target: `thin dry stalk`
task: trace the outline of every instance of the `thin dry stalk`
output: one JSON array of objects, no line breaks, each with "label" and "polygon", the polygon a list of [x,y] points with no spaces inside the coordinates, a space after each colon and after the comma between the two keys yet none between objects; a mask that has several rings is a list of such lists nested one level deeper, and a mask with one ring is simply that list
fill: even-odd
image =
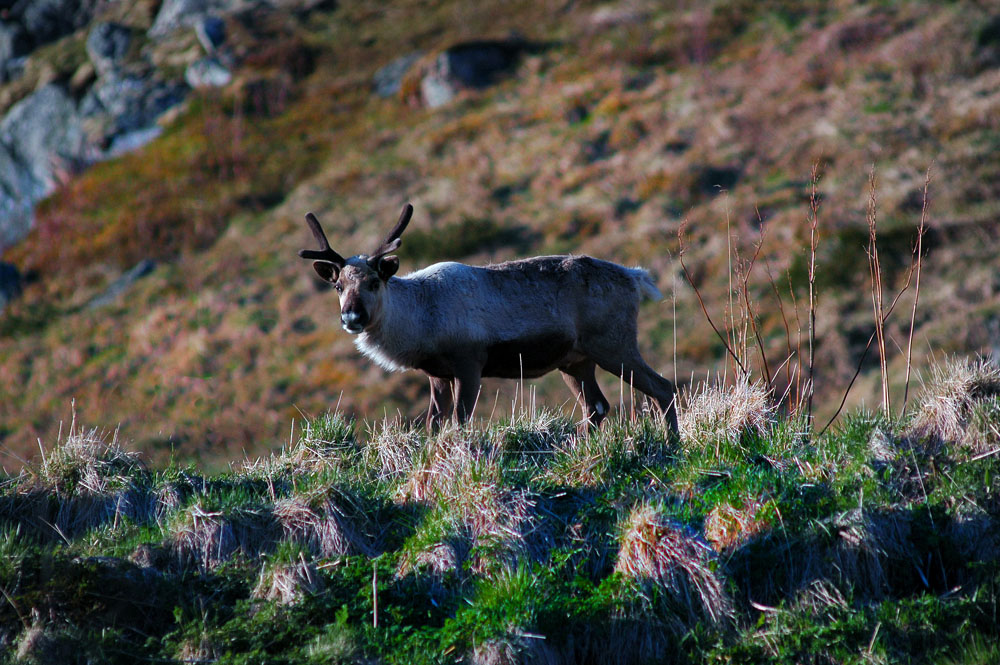
[{"label": "thin dry stalk", "polygon": [[683,236],[685,228],[685,223],[682,223],[678,231],[679,248],[678,257],[680,263],[686,279],[693,289],[708,323],[721,341],[732,359],[738,365],[744,376],[748,376],[749,373],[729,343],[727,336],[722,333],[715,324],[708,311],[703,298],[692,276],[683,260],[683,256],[685,249],[683,240]]},{"label": "thin dry stalk", "polygon": [[[876,338],[876,333],[874,330],[868,341],[856,368],[855,372],[845,391],[837,410],[826,424],[820,431],[819,434],[825,432],[839,415],[846,403],[847,398],[862,369],[864,362],[871,347]],[[913,272],[912,266],[908,272],[907,279],[903,286],[896,295],[884,314],[887,319],[890,316],[901,297],[908,289]]]},{"label": "thin dry stalk", "polygon": [[883,309],[883,292],[882,275],[877,245],[877,190],[876,171],[873,164],[869,177],[869,195],[866,216],[869,232],[869,243],[867,251],[871,278],[871,294],[874,312],[876,341],[879,354],[882,396],[882,411],[888,416],[890,409],[889,380],[887,366],[884,323],[886,319]]},{"label": "thin dry stalk", "polygon": [[[884,331],[884,325],[894,310],[901,297],[909,288],[916,270],[917,251],[911,257],[911,264],[908,269],[905,282],[893,299],[888,308],[883,309],[881,323],[876,319],[876,329],[871,335],[858,363],[854,374],[845,391],[837,410],[826,424],[820,431],[820,435],[826,431],[841,412],[845,404],[849,394],[859,375],[871,346],[878,336],[880,328]],[[883,391],[884,407],[888,402],[887,392],[888,390],[887,371],[883,370]],[[881,364],[885,366],[884,345],[882,349],[883,356]]]},{"label": "thin dry stalk", "polygon": [[[734,254],[732,240],[731,219],[729,206],[728,193],[726,193],[726,202],[727,252],[728,269],[727,274],[729,282],[728,287],[728,309],[727,334],[730,338],[730,343],[734,348],[743,350],[742,357],[746,358],[745,345],[740,344],[737,338],[737,328],[735,320],[735,307],[733,301],[733,276],[734,272],[733,261]],[[739,262],[739,258],[737,254],[737,266]]]},{"label": "thin dry stalk", "polygon": [[926,217],[928,206],[928,192],[931,176],[931,167],[928,167],[925,177],[922,196],[922,207],[915,252],[916,262],[915,294],[912,306],[906,353],[906,364],[903,402],[901,410],[901,416],[905,411],[908,399],[908,393],[911,371],[912,345],[917,307],[919,299],[922,258],[922,241],[926,231]]},{"label": "thin dry stalk", "polygon": [[760,222],[760,238],[755,247],[754,253],[747,265],[746,270],[742,272],[741,288],[746,317],[751,327],[760,355],[766,385],[770,388],[772,384],[772,376],[768,364],[766,354],[758,325],[753,310],[749,296],[748,281],[760,254],[766,234],[763,222],[758,211],[757,215]]},{"label": "thin dry stalk", "polygon": [[810,260],[808,276],[809,286],[808,352],[809,350],[807,383],[806,387],[808,391],[806,421],[811,427],[812,419],[814,388],[816,317],[815,271],[818,242],[818,216],[820,201],[817,190],[819,178],[819,161],[813,164],[811,172],[810,207],[809,225],[810,229]]},{"label": "thin dry stalk", "polygon": [[[790,296],[792,301],[796,325],[796,352],[795,356],[797,360],[795,376],[795,390],[796,396],[794,402],[796,406],[795,412],[797,416],[801,411],[804,403],[804,396],[802,382],[803,373],[802,364],[802,323],[799,313],[798,303],[795,293],[794,287],[791,281],[791,276],[790,272],[786,272]],[[807,425],[809,420],[807,416]]]},{"label": "thin dry stalk", "polygon": [[[770,268],[769,262],[765,257],[765,268],[769,282],[775,295],[779,311],[785,332],[787,353],[785,365],[786,383],[786,392],[791,390],[791,359],[793,355],[790,333],[790,328],[783,304],[783,301],[778,290]],[[780,373],[780,366],[778,370]],[[794,410],[788,409],[793,412]]]}]

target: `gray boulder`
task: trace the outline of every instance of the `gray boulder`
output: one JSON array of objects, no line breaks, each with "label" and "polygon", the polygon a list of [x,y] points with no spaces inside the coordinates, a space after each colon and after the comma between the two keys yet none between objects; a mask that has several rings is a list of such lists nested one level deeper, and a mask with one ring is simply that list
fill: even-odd
[{"label": "gray boulder", "polygon": [[132,39],[132,34],[130,28],[120,24],[108,22],[99,22],[91,29],[86,41],[86,48],[88,55],[98,74],[106,74],[123,62],[128,52]]},{"label": "gray boulder", "polygon": [[196,35],[203,47],[207,53],[212,53],[224,43],[226,36],[225,24],[223,20],[217,16],[206,16],[195,24],[195,29]]},{"label": "gray boulder", "polygon": [[150,37],[159,38],[167,35],[182,27],[194,28],[208,19],[232,13],[249,5],[248,0],[164,0],[148,33]]},{"label": "gray boulder", "polygon": [[398,58],[376,71],[373,77],[373,86],[377,95],[384,98],[393,97],[399,93],[403,79],[413,66],[424,54],[418,51]]},{"label": "gray boulder", "polygon": [[137,281],[149,274],[155,269],[156,263],[149,259],[144,259],[108,286],[103,292],[92,299],[87,306],[94,309],[110,304],[131,288]]},{"label": "gray boulder", "polygon": [[11,22],[0,21],[0,83],[12,78],[7,72],[12,63],[16,64],[16,60],[26,52],[27,44],[23,30],[19,24]]},{"label": "gray boulder", "polygon": [[2,312],[6,305],[21,294],[21,276],[16,267],[8,263],[0,261],[0,312]]},{"label": "gray boulder", "polygon": [[231,71],[221,63],[218,58],[212,56],[197,60],[186,68],[185,77],[187,84],[193,88],[220,87],[227,85],[232,79]]},{"label": "gray boulder", "polygon": [[431,108],[441,106],[449,102],[463,89],[481,89],[493,84],[499,77],[512,69],[516,64],[525,45],[518,41],[479,41],[452,46],[438,56],[421,81],[421,93],[425,105]]},{"label": "gray boulder", "polygon": [[86,159],[87,145],[75,101],[57,84],[49,84],[39,89],[13,106],[0,123],[0,249],[20,241],[30,228],[32,221],[32,205],[53,191],[64,177],[78,168]]},{"label": "gray boulder", "polygon": [[18,242],[28,234],[33,222],[34,203],[45,196],[45,188],[32,176],[31,171],[16,159],[8,147],[0,144],[0,252]]},{"label": "gray boulder", "polygon": [[99,0],[21,0],[14,3],[8,14],[12,17],[19,20],[28,36],[34,45],[45,44],[86,25],[92,19]]},{"label": "gray boulder", "polygon": [[305,14],[317,10],[332,10],[337,8],[338,4],[338,0],[265,0],[266,4],[278,10],[291,11],[301,14]]},{"label": "gray boulder", "polygon": [[109,144],[122,136],[154,127],[157,120],[163,113],[183,101],[188,89],[183,83],[166,81],[148,76],[112,70],[96,82],[81,101],[80,112],[84,117],[92,119],[102,126],[102,136],[96,138],[98,143]]}]

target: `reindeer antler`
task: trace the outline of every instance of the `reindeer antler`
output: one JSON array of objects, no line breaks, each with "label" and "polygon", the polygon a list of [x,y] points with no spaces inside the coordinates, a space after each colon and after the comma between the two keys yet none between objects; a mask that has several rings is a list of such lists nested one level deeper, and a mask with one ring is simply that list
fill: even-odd
[{"label": "reindeer antler", "polygon": [[312,212],[306,214],[306,220],[313,234],[322,249],[318,250],[311,250],[305,249],[298,252],[299,256],[303,258],[323,261],[335,264],[340,267],[344,266],[346,262],[344,258],[332,249],[318,220]]},{"label": "reindeer antler", "polygon": [[396,250],[401,245],[401,241],[400,237],[407,226],[413,213],[413,206],[407,203],[404,207],[397,223],[393,229],[385,238],[380,245],[369,258],[369,262],[376,261],[383,256]]}]

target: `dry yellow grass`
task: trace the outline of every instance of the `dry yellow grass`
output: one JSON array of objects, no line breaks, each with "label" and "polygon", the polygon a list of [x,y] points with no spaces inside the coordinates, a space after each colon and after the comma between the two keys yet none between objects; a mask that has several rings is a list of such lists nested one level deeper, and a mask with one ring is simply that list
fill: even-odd
[{"label": "dry yellow grass", "polygon": [[934,442],[947,442],[957,444],[972,454],[982,454],[1000,448],[1000,433],[997,429],[995,415],[1000,412],[1000,368],[992,361],[985,359],[952,358],[941,364],[933,366],[917,402],[917,407],[909,428],[910,436],[930,439]]},{"label": "dry yellow grass", "polygon": [[759,381],[738,380],[731,385],[723,386],[702,383],[693,389],[682,392],[679,399],[678,424],[682,440],[689,442],[708,440],[723,440],[736,442],[745,434],[764,434],[774,422],[776,409],[764,385]]},{"label": "dry yellow grass", "polygon": [[621,545],[614,569],[635,583],[640,602],[661,615],[672,629],[682,633],[698,622],[706,622],[715,629],[728,630],[734,611],[732,603],[713,567],[715,553],[707,542],[688,529],[673,522],[652,504],[642,503],[633,509],[623,527]]}]

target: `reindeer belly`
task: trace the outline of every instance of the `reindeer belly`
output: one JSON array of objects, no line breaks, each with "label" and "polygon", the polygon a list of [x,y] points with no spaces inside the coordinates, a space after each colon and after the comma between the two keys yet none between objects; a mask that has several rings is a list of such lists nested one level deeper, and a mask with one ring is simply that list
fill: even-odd
[{"label": "reindeer belly", "polygon": [[482,372],[482,376],[505,378],[534,378],[545,374],[566,363],[566,358],[573,352],[574,340],[565,336],[554,334],[542,335],[495,343],[486,348],[487,356]]}]

